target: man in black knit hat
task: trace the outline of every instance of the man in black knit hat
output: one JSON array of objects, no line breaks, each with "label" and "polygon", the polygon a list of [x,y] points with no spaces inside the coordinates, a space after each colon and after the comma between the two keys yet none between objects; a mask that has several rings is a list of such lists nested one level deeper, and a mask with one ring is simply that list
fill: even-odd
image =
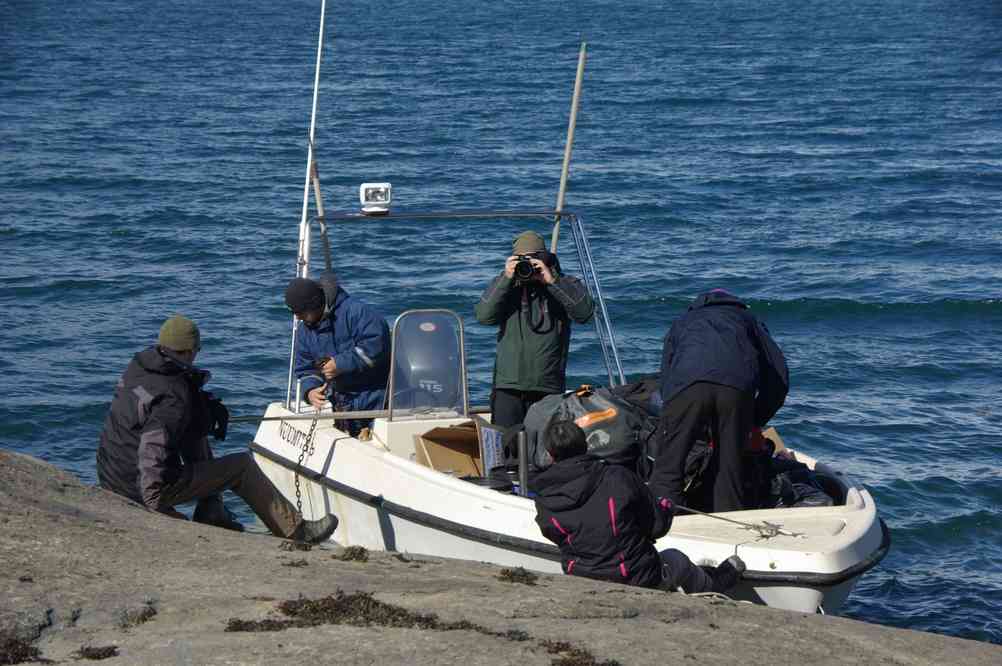
[{"label": "man in black knit hat", "polygon": [[243,527],[222,507],[221,492],[231,490],[242,498],[275,536],[310,542],[326,541],[335,531],[338,521],[333,514],[314,520],[305,520],[264,475],[248,451],[214,458],[207,437],[224,440],[229,416],[221,401],[203,389],[211,374],[192,365],[201,347],[200,333],[195,323],[177,314],[164,322],[156,345],[136,354],[118,383],[97,451],[97,471],[101,487],[140,503],[152,510],[175,518],[186,519],[174,506],[197,500],[193,520],[241,531]]},{"label": "man in black knit hat", "polygon": [[[300,321],[296,336],[294,370],[299,379],[302,398],[318,409],[330,403],[339,412],[383,409],[389,369],[390,343],[389,328],[382,314],[360,299],[351,295],[339,285],[334,273],[324,273],[317,281],[306,278],[295,278],[288,285],[285,294],[285,303]],[[337,427],[353,436],[365,436],[365,430],[371,426],[372,419],[350,419],[336,422]]]}]

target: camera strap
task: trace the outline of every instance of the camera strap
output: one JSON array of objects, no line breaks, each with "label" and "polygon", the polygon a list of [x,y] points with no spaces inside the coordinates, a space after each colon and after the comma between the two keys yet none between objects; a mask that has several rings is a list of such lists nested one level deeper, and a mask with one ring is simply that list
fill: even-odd
[{"label": "camera strap", "polygon": [[530,287],[528,284],[523,284],[521,299],[522,310],[527,313],[528,324],[532,332],[538,334],[545,334],[550,332],[555,322],[551,322],[551,328],[548,330],[543,330],[548,314],[548,298],[545,290],[538,288],[536,290],[539,295],[540,311],[540,317],[538,322],[533,321],[533,316],[529,291]]}]

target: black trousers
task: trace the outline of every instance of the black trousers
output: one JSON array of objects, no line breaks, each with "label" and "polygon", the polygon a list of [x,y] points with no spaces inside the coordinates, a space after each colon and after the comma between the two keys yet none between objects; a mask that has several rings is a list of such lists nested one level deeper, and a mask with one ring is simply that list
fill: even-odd
[{"label": "black trousers", "polygon": [[676,549],[667,549],[660,552],[663,569],[663,579],[660,588],[669,591],[674,591],[680,588],[687,594],[709,592],[713,590],[713,579],[706,570],[693,564],[685,554]]},{"label": "black trousers", "polygon": [[715,446],[714,456],[709,469],[713,512],[741,510],[745,508],[741,454],[753,425],[754,413],[754,394],[718,384],[699,382],[686,388],[663,406],[659,430],[659,449],[649,484],[656,497],[667,497],[675,504],[683,504],[683,490],[686,458],[694,442],[702,438],[708,427]]},{"label": "black trousers", "polygon": [[492,414],[492,424],[504,427],[509,427],[522,424],[531,405],[550,394],[536,391],[523,391],[515,389],[494,389],[492,396],[491,406]]},{"label": "black trousers", "polygon": [[251,452],[230,454],[219,458],[198,461],[186,464],[181,478],[176,482],[164,488],[161,493],[161,499],[164,505],[172,506],[221,494],[224,490],[231,490],[243,499],[274,535],[281,537],[290,537],[302,519],[294,506],[278,491],[256,463]]}]

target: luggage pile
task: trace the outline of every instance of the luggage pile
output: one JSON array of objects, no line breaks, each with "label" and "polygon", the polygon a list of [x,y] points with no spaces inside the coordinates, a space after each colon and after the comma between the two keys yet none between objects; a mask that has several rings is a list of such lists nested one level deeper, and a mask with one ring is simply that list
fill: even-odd
[{"label": "luggage pile", "polygon": [[[571,392],[548,396],[531,406],[523,424],[507,430],[504,437],[506,451],[517,451],[514,442],[519,432],[525,431],[530,472],[547,468],[552,463],[546,450],[545,430],[553,420],[572,419],[585,433],[589,453],[615,464],[630,466],[645,480],[649,477],[658,453],[658,428],[661,403],[658,376],[651,376],[632,383],[610,389],[585,385]],[[815,473],[805,465],[776,452],[776,444],[756,431],[752,432],[744,456],[746,509],[812,506],[830,506],[836,503]],[[711,433],[707,432],[704,440],[695,443],[686,461],[685,506],[704,511],[709,505],[708,493],[715,470],[714,448]]]}]

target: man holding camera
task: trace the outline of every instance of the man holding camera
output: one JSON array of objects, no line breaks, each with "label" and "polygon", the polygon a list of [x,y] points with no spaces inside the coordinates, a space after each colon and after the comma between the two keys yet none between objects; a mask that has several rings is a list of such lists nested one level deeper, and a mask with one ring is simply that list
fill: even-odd
[{"label": "man holding camera", "polygon": [[586,323],[594,312],[594,302],[580,279],[562,274],[556,255],[546,251],[544,239],[537,232],[527,231],[514,238],[512,254],[505,262],[504,271],[491,282],[475,308],[476,318],[482,324],[499,326],[497,350],[491,406],[493,423],[505,427],[521,424],[530,406],[549,394],[562,393],[565,389],[565,375],[570,336],[571,322]]},{"label": "man holding camera", "polygon": [[119,381],[106,421],[97,453],[97,471],[101,487],[145,505],[149,509],[174,518],[186,519],[174,506],[198,500],[192,519],[196,521],[242,532],[242,527],[223,506],[221,492],[231,489],[243,499],[276,536],[315,543],[329,538],[336,528],[338,520],[332,514],[316,520],[305,520],[264,475],[249,452],[233,453],[215,459],[207,438],[210,433],[218,440],[224,440],[230,415],[220,400],[202,389],[211,374],[192,365],[201,347],[200,333],[193,321],[179,314],[166,320],[159,331],[158,344],[136,354]]}]

